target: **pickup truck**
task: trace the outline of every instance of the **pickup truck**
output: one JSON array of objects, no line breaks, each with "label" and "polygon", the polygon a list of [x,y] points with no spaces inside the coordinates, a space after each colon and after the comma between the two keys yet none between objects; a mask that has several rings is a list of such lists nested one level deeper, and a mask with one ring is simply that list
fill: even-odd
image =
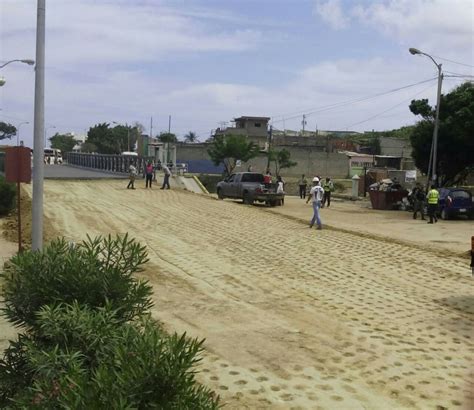
[{"label": "pickup truck", "polygon": [[252,172],[242,172],[233,174],[221,181],[217,185],[217,194],[219,199],[229,198],[242,199],[245,204],[253,204],[255,201],[265,203],[271,206],[275,206],[280,204],[284,197],[284,194],[276,194],[276,185],[265,185],[263,174]]}]

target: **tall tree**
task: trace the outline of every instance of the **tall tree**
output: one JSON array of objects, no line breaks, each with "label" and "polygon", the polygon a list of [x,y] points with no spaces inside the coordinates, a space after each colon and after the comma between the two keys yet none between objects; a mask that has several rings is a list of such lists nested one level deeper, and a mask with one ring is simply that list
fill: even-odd
[{"label": "tall tree", "polygon": [[166,143],[175,143],[178,141],[176,135],[173,133],[165,132],[161,132],[158,138],[161,142]]},{"label": "tall tree", "polygon": [[273,162],[275,166],[275,176],[279,176],[282,169],[286,168],[290,168],[296,166],[297,162],[291,160],[291,154],[287,149],[278,150],[270,149],[268,154],[270,162]]},{"label": "tall tree", "polygon": [[86,141],[85,142],[81,144],[81,152],[89,153],[93,153],[98,151],[96,145],[90,142]]},{"label": "tall tree", "polygon": [[237,159],[246,162],[258,155],[259,151],[258,146],[253,143],[248,141],[246,136],[240,135],[223,135],[215,138],[211,144],[207,151],[210,157],[216,166],[223,164],[225,168],[226,175],[231,175],[236,166]]},{"label": "tall tree", "polygon": [[[442,186],[453,185],[458,183],[474,170],[474,84],[467,82],[454,89],[450,93],[441,96],[439,119],[437,175]],[[418,168],[427,173],[434,126],[434,108],[429,106],[427,100],[413,100],[409,106],[413,114],[422,116],[422,120],[417,123],[410,138],[411,144],[413,148],[412,155]]]},{"label": "tall tree", "polygon": [[102,123],[94,126],[89,129],[86,142],[91,143],[95,145],[98,153],[105,154],[118,154],[123,151],[121,150],[122,146],[111,128],[109,123]]},{"label": "tall tree", "polygon": [[197,141],[198,137],[196,133],[192,131],[189,131],[184,137],[184,142],[187,143],[194,143]]},{"label": "tall tree", "polygon": [[0,121],[0,140],[7,139],[9,139],[16,135],[17,130],[15,126],[11,124],[3,122]]},{"label": "tall tree", "polygon": [[74,149],[73,148],[77,143],[73,136],[65,134],[61,134],[57,133],[56,134],[49,138],[50,144],[51,142],[51,147],[56,149],[60,149],[63,153],[70,152]]}]

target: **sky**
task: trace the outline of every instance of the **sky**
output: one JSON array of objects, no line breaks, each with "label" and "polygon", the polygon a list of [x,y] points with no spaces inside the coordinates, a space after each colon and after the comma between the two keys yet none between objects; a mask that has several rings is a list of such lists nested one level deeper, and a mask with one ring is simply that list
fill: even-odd
[{"label": "sky", "polygon": [[[412,99],[428,98],[433,105],[436,99],[437,67],[427,56],[409,54],[408,48],[414,47],[432,56],[443,67],[443,94],[474,76],[474,1],[465,0],[46,0],[45,118],[48,138],[56,132],[84,134],[90,126],[101,122],[131,124],[137,121],[145,126],[145,134],[150,132],[150,118],[153,117],[153,135],[167,130],[171,115],[171,131],[181,137],[189,131],[195,131],[202,141],[208,138],[212,130],[242,115],[271,117],[275,129],[301,129],[304,113],[308,130],[389,130],[415,123],[418,119],[407,108]],[[0,0],[0,63],[15,59],[35,59],[36,23],[36,0]],[[20,139],[32,147],[34,103],[34,67],[12,62],[0,71],[6,82],[0,89],[0,120],[16,125],[27,120],[20,128]]]}]

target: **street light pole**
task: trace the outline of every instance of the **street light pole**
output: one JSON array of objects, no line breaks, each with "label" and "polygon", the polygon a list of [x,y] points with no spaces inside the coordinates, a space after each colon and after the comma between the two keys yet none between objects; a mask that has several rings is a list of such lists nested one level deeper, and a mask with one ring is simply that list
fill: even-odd
[{"label": "street light pole", "polygon": [[436,66],[438,70],[438,76],[437,99],[435,121],[433,135],[432,146],[431,153],[432,151],[432,156],[431,167],[432,165],[431,174],[432,180],[435,185],[437,185],[438,176],[437,175],[437,154],[438,142],[439,120],[439,113],[441,93],[443,76],[442,71],[442,64],[437,63],[432,56],[419,50],[415,48],[410,48],[409,51],[412,55],[420,54],[418,55],[424,55],[430,58]]},{"label": "street light pole", "polygon": [[15,59],[13,60],[7,61],[7,62],[1,65],[0,64],[0,69],[11,63],[15,62],[19,62],[24,63],[30,65],[34,65],[35,63],[35,61],[30,59]]},{"label": "street light pole", "polygon": [[27,121],[19,123],[17,127],[16,126],[17,130],[16,134],[17,136],[17,142],[16,146],[19,146],[20,144],[20,126],[26,124],[30,124],[28,123],[30,122]]},{"label": "street light pole", "polygon": [[43,246],[43,194],[44,172],[44,138],[43,134],[44,130],[44,94],[45,60],[45,0],[37,0],[37,21],[36,44],[35,94],[34,107],[34,143],[33,166],[33,184],[32,207],[32,251],[41,251]]},{"label": "street light pole", "polygon": [[52,129],[56,129],[56,126],[52,125],[54,126],[45,127],[44,134],[44,146],[46,149],[47,141],[47,130]]}]

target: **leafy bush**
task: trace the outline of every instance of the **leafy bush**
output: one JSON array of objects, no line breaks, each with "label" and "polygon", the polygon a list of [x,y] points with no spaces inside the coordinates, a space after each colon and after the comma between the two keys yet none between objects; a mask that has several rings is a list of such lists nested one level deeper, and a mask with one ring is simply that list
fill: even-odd
[{"label": "leafy bush", "polygon": [[334,187],[334,191],[337,192],[341,193],[345,192],[346,188],[346,187],[343,183],[335,181],[334,183],[333,181]]},{"label": "leafy bush", "polygon": [[199,179],[208,191],[210,193],[216,193],[216,187],[217,183],[224,179],[222,175],[218,175],[200,174]]},{"label": "leafy bush", "polygon": [[[218,407],[218,400],[209,389],[196,384],[192,367],[198,363],[203,341],[190,340],[184,335],[167,335],[149,317],[130,323],[122,323],[110,306],[95,310],[75,304],[69,305],[59,305],[53,308],[46,306],[39,312],[37,338],[41,343],[24,340],[22,348],[25,363],[22,367],[28,370],[29,383],[16,390],[10,401],[13,407],[24,408],[33,404],[40,408],[72,408],[76,409],[143,408],[155,407],[163,408],[213,409]],[[4,377],[0,367],[0,384]]]},{"label": "leafy bush", "polygon": [[43,252],[25,252],[14,256],[1,276],[5,279],[3,292],[5,301],[4,315],[15,325],[33,327],[37,319],[37,313],[43,305],[54,305],[61,302],[68,303],[76,302],[94,308],[104,307],[108,301],[117,311],[117,316],[126,321],[137,317],[149,309],[152,304],[149,298],[152,292],[151,286],[134,278],[133,273],[141,270],[141,266],[147,262],[145,247],[125,236],[115,238],[88,238],[74,247],[63,239],[54,240]]},{"label": "leafy bush", "polygon": [[13,209],[14,205],[14,201],[16,196],[16,192],[15,185],[6,181],[4,177],[0,176],[0,215],[5,215]]},{"label": "leafy bush", "polygon": [[26,327],[26,333],[19,335],[16,341],[11,342],[0,362],[0,408],[82,409],[137,408],[215,409],[219,407],[219,400],[214,393],[196,382],[194,366],[199,363],[204,341],[166,333],[149,317],[151,287],[131,277],[147,261],[144,247],[126,237],[89,239],[72,248],[64,239],[54,241],[42,252],[26,252],[13,258],[3,275],[4,279],[5,314],[13,323]]}]

